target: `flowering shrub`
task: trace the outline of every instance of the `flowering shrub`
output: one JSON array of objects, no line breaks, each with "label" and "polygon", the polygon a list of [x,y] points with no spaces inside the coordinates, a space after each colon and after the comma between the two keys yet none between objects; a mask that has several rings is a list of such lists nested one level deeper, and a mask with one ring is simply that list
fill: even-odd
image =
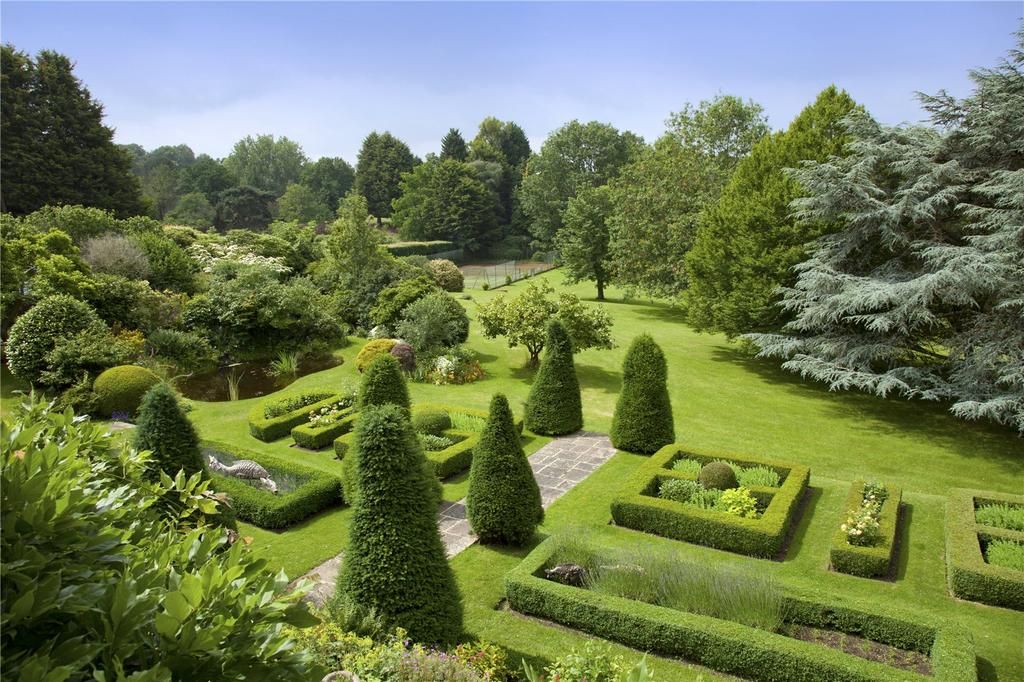
[{"label": "flowering shrub", "polygon": [[450,350],[445,354],[437,357],[427,375],[427,379],[435,385],[458,384],[470,383],[483,378],[485,374],[480,363],[471,352],[460,348]]},{"label": "flowering shrub", "polygon": [[563,655],[545,669],[545,674],[538,674],[524,659],[523,666],[528,682],[542,682],[546,680],[553,682],[649,682],[654,676],[647,667],[645,659],[628,668],[622,656],[613,656],[609,645],[602,646],[589,640],[584,646],[582,653],[573,648],[568,654]]},{"label": "flowering shrub", "polygon": [[354,389],[347,387],[342,391],[342,397],[337,401],[331,404],[309,412],[309,425],[313,427],[324,427],[335,423],[350,413],[350,408],[354,405],[356,393]]},{"label": "flowering shrub", "polygon": [[220,262],[231,262],[243,265],[257,265],[282,274],[290,273],[291,268],[285,265],[283,257],[268,257],[255,254],[248,248],[242,245],[234,244],[222,244],[212,242],[193,244],[187,248],[187,252],[200,266],[203,272],[211,273]]},{"label": "flowering shrub", "polygon": [[870,546],[876,544],[880,538],[881,533],[879,519],[882,505],[889,495],[885,487],[880,484],[868,482],[864,485],[862,501],[860,507],[849,514],[845,523],[841,524],[841,530],[845,532],[849,544],[860,546]]},{"label": "flowering shrub", "polygon": [[721,494],[721,496],[718,501],[718,507],[724,511],[745,518],[755,518],[758,516],[756,500],[747,488],[741,486],[736,488],[725,490]]}]

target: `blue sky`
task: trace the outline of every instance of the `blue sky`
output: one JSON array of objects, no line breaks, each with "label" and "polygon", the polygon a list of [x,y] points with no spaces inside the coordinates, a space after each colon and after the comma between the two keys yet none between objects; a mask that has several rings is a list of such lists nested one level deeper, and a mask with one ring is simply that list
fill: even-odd
[{"label": "blue sky", "polygon": [[78,75],[104,104],[118,142],[136,142],[148,148],[184,142],[197,151],[223,157],[244,134],[271,133],[296,139],[311,158],[340,155],[353,162],[362,139],[370,130],[391,130],[421,156],[436,149],[448,127],[459,127],[469,140],[481,118],[491,114],[520,123],[536,149],[548,133],[572,118],[604,121],[654,140],[664,129],[665,117],[685,104],[725,93],[752,98],[764,106],[774,128],[784,127],[821,89],[834,81],[886,124],[922,120],[913,91],[969,93],[968,69],[994,65],[1013,44],[1012,35],[1024,10],[1021,3],[518,3],[40,3],[4,2],[0,6],[0,37],[22,50],[55,49],[76,61]]}]

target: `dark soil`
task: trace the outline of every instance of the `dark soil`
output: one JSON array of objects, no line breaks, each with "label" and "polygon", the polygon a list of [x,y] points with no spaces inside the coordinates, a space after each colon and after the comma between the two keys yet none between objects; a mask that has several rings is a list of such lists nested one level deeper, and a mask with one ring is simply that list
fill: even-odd
[{"label": "dark soil", "polygon": [[799,625],[790,625],[781,633],[793,638],[823,645],[869,660],[875,661],[902,670],[910,671],[925,675],[932,675],[931,663],[928,656],[919,652],[909,651],[838,631]]}]

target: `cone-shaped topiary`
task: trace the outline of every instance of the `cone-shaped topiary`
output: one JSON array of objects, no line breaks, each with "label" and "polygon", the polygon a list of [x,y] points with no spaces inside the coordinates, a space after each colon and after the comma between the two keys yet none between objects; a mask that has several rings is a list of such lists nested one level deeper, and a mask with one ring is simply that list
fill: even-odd
[{"label": "cone-shaped topiary", "polygon": [[150,450],[153,454],[153,475],[158,477],[160,469],[172,477],[182,468],[188,476],[207,469],[199,445],[199,438],[192,424],[181,409],[174,391],[166,383],[160,382],[149,389],[142,399],[133,445],[140,450]]},{"label": "cone-shaped topiary", "polygon": [[553,320],[548,325],[544,357],[528,396],[525,415],[525,427],[536,433],[547,435],[561,435],[582,429],[583,422],[580,389],[574,366],[571,341],[561,321]]},{"label": "cone-shaped topiary", "polygon": [[472,529],[481,542],[495,542],[519,545],[529,541],[544,516],[539,488],[521,444],[520,436],[515,427],[513,416],[505,396],[497,393],[491,400],[489,416],[474,452],[471,466],[467,499],[468,517]]},{"label": "cone-shaped topiary", "polygon": [[433,483],[424,465],[425,458],[405,411],[393,404],[380,407],[368,407],[359,420],[355,430],[356,472],[360,491],[349,528],[349,542],[338,580],[338,597],[352,605],[379,613],[387,628],[403,627],[413,641],[428,643],[448,643],[456,641],[462,630],[461,598],[447,559],[437,524],[437,501],[431,490]]},{"label": "cone-shaped topiary", "polygon": [[360,409],[370,406],[380,406],[386,404],[395,404],[406,409],[410,407],[409,395],[405,379],[397,359],[390,355],[385,354],[377,357],[366,368],[358,397],[358,405]]},{"label": "cone-shaped topiary", "polygon": [[701,469],[698,475],[698,482],[706,488],[711,489],[725,490],[735,488],[738,486],[736,474],[728,464],[716,461],[705,464]]},{"label": "cone-shaped topiary", "polygon": [[623,365],[623,386],[615,409],[610,436],[612,444],[618,449],[636,453],[650,454],[675,441],[674,424],[667,384],[667,367],[663,352],[651,336],[644,334],[635,338],[626,355]]}]

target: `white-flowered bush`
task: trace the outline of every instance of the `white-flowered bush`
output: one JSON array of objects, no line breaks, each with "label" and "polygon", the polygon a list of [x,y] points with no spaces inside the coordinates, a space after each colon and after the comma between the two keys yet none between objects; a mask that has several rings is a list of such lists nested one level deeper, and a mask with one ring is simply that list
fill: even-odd
[{"label": "white-flowered bush", "polygon": [[291,268],[286,265],[282,257],[269,257],[256,254],[243,245],[231,244],[220,244],[211,242],[191,244],[187,249],[188,254],[199,263],[203,271],[207,273],[213,272],[215,266],[223,262],[230,262],[250,266],[259,266],[283,274],[291,272]]}]

